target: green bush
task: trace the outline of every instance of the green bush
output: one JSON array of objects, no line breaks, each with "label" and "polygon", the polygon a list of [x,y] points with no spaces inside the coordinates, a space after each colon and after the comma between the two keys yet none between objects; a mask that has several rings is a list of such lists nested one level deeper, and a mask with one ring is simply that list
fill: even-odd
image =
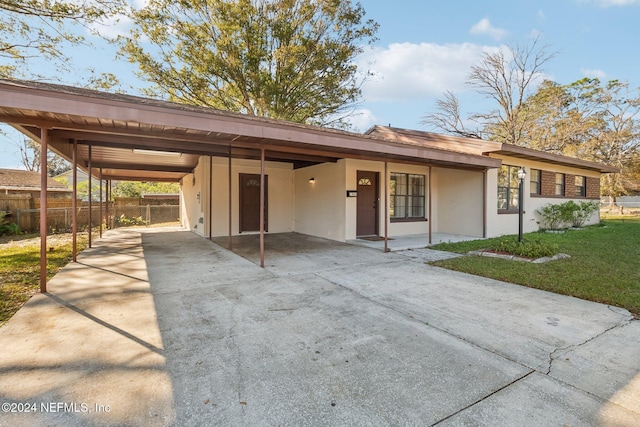
[{"label": "green bush", "polygon": [[582,201],[576,204],[573,200],[560,204],[548,204],[535,212],[542,217],[542,228],[547,229],[554,230],[570,226],[575,227],[582,227],[585,223],[599,208],[598,202],[586,202]]},{"label": "green bush", "polygon": [[580,227],[584,226],[585,222],[599,209],[599,204],[596,202],[586,202],[582,201],[578,204],[573,203],[578,207],[573,210],[572,215],[572,223],[573,227]]},{"label": "green bush", "polygon": [[123,214],[119,217],[115,218],[115,222],[116,226],[126,226],[143,225],[147,225],[147,223],[141,216],[137,217],[127,217]]},{"label": "green bush", "polygon": [[7,234],[8,235],[17,235],[21,233],[20,229],[18,225],[14,223],[10,223],[6,218],[9,212],[4,211],[0,211],[0,236]]},{"label": "green bush", "polygon": [[519,242],[514,238],[502,238],[491,248],[493,251],[506,253],[522,257],[531,258],[537,258],[551,256],[555,255],[558,250],[558,245],[554,243],[545,242],[535,239],[529,239]]}]

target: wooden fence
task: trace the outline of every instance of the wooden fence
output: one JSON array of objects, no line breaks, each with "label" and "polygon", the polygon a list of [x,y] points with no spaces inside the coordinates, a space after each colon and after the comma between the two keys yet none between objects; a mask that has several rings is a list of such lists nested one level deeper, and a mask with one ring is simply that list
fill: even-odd
[{"label": "wooden fence", "polygon": [[[103,203],[102,209],[103,221],[109,227],[146,224],[150,225],[159,223],[179,221],[180,211],[180,205],[163,205],[117,204],[109,201],[109,217],[106,216],[107,208],[107,203]],[[21,231],[38,231],[40,227],[40,201],[29,196],[15,195],[0,195],[0,211],[9,212],[5,219],[11,223],[15,223],[19,226]],[[47,201],[47,228],[52,232],[66,232],[71,230],[73,217],[72,199],[52,199]],[[89,214],[88,202],[77,200],[77,229],[82,230],[88,226]],[[100,203],[92,202],[91,215],[93,226],[100,224]]]}]

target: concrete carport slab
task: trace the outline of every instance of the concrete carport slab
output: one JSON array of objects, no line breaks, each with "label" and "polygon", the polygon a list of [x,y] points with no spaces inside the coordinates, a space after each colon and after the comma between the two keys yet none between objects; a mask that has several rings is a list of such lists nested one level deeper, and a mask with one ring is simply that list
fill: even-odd
[{"label": "concrete carport slab", "polygon": [[[264,270],[252,262],[258,255],[257,245],[249,245],[254,236],[234,238],[234,247],[243,257],[189,232],[163,229],[113,230],[57,275],[49,284],[50,295],[37,295],[0,330],[0,402],[15,405],[36,402],[38,411],[0,413],[0,425],[521,425],[640,425],[638,323],[624,310],[436,268],[404,253],[386,253],[297,234],[267,235],[267,262]],[[59,403],[68,405],[57,412],[41,410],[40,404]]]}]

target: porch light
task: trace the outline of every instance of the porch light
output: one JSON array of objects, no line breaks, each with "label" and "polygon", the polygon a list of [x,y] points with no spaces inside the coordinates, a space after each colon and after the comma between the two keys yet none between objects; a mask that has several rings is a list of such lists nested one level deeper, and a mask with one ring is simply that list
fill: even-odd
[{"label": "porch light", "polygon": [[315,179],[316,178],[312,177],[309,179],[309,183],[311,184],[315,184]]},{"label": "porch light", "polygon": [[523,188],[524,180],[526,176],[526,172],[523,166],[517,171],[517,175],[519,182],[518,208],[519,220],[519,228],[518,241],[521,242],[523,241],[523,204],[524,206],[523,199]]}]

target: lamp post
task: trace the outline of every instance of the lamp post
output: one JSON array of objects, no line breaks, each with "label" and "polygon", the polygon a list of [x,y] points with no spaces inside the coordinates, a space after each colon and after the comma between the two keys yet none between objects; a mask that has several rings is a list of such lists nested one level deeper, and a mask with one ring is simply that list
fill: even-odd
[{"label": "lamp post", "polygon": [[518,241],[522,243],[523,237],[523,192],[524,180],[526,176],[526,172],[523,166],[517,171],[517,175],[519,182],[518,211],[519,209],[519,228]]}]

